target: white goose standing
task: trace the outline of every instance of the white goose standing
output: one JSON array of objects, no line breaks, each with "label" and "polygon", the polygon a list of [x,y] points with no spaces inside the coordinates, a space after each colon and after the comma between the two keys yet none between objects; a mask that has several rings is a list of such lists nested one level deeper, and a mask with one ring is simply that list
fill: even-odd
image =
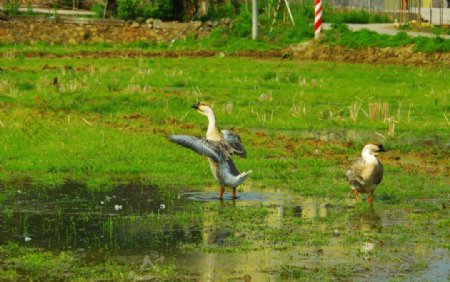
[{"label": "white goose standing", "polygon": [[373,193],[376,188],[381,182],[383,178],[383,166],[376,156],[381,152],[385,152],[383,145],[378,143],[369,143],[363,148],[362,153],[360,158],[354,162],[350,170],[347,171],[346,176],[348,180],[356,199],[357,197],[358,199],[359,193],[369,193],[368,201],[371,205],[373,202]]},{"label": "white goose standing", "polygon": [[239,136],[227,130],[222,130],[223,138],[217,127],[214,112],[210,106],[203,102],[199,102],[192,106],[198,113],[207,116],[209,122],[206,137],[201,139],[196,137],[183,135],[172,135],[168,137],[170,141],[190,149],[208,158],[211,170],[214,176],[219,182],[221,189],[219,193],[219,199],[222,201],[225,187],[229,187],[233,189],[233,199],[237,199],[236,190],[237,186],[241,184],[248,176],[252,171],[250,170],[240,174],[230,156],[236,154],[244,158],[246,157],[246,151]]}]

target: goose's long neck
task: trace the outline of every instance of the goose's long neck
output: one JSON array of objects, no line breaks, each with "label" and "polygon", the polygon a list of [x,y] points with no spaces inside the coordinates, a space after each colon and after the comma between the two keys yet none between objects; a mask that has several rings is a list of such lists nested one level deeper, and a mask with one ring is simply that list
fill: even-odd
[{"label": "goose's long neck", "polygon": [[362,152],[362,158],[368,163],[377,164],[378,162],[377,158],[373,155],[372,156],[371,150],[368,149],[364,149]]},{"label": "goose's long neck", "polygon": [[208,127],[206,135],[207,140],[220,141],[221,137],[218,129],[216,125],[216,120],[214,115],[215,114],[211,112],[211,113],[207,115],[208,119]]}]

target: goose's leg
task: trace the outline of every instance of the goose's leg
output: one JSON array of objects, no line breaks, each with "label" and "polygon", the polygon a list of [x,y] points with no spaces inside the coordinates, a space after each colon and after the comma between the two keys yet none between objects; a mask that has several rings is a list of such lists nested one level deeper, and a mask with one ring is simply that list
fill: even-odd
[{"label": "goose's leg", "polygon": [[233,200],[236,199],[237,199],[237,190],[236,192],[237,188],[235,186],[233,189],[232,196]]},{"label": "goose's leg", "polygon": [[222,185],[219,193],[219,200],[223,200],[223,196],[225,189],[224,185],[223,187]]},{"label": "goose's leg", "polygon": [[373,192],[374,191],[370,192],[370,194],[368,198],[368,201],[372,206],[373,202]]},{"label": "goose's leg", "polygon": [[353,193],[355,197],[355,199],[358,199],[359,195],[359,192],[356,190],[352,190]]}]

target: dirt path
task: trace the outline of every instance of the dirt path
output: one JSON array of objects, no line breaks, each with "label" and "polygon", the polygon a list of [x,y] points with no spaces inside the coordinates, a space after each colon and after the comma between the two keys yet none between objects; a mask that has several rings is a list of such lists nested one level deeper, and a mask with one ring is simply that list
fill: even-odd
[{"label": "dirt path", "polygon": [[280,50],[262,51],[241,51],[226,53],[218,51],[209,51],[205,50],[193,51],[151,51],[131,50],[109,51],[97,51],[93,52],[83,51],[64,54],[58,54],[43,52],[24,52],[19,54],[26,57],[57,58],[63,57],[78,58],[107,58],[122,57],[126,58],[145,57],[196,57],[201,58],[218,56],[243,57],[263,59],[279,58],[301,60],[342,62],[351,63],[378,64],[415,65],[450,65],[450,52],[443,53],[428,53],[414,52],[411,46],[399,48],[376,48],[350,49],[342,47],[332,47],[312,41],[304,43]]},{"label": "dirt path", "polygon": [[407,65],[417,66],[422,65],[441,65],[450,66],[450,52],[440,52],[430,53],[414,52],[411,46],[396,48],[371,48],[351,49],[337,46],[333,47],[311,41],[290,47],[286,52],[288,52],[292,55],[294,59],[302,60],[325,61],[352,63],[375,64],[384,64]]}]

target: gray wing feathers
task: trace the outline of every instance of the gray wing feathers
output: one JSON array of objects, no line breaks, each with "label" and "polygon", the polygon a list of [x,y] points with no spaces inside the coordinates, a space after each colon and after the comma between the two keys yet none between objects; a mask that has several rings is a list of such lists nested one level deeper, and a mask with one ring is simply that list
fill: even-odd
[{"label": "gray wing feathers", "polygon": [[[361,159],[361,158],[354,162],[351,168],[346,174],[346,176],[349,182],[349,184],[353,186],[358,185],[366,185],[366,181],[363,179],[362,175],[365,169],[366,165],[363,159]],[[368,183],[376,184],[376,185],[380,184],[383,178],[383,166],[379,160],[378,159],[378,164],[371,175],[368,179],[365,179],[370,182]]]},{"label": "gray wing feathers", "polygon": [[212,159],[216,162],[220,162],[221,159],[219,155],[215,151],[208,140],[202,139],[196,137],[184,135],[172,135],[168,137],[170,141],[177,144],[192,150],[204,156],[208,157]]},{"label": "gray wing feathers", "polygon": [[357,159],[352,165],[351,169],[354,173],[355,175],[359,176],[363,172],[365,165],[365,161],[361,158]]},{"label": "gray wing feathers", "polygon": [[243,145],[239,135],[236,134],[228,130],[223,130],[220,132],[222,132],[224,136],[224,140],[227,141],[234,150],[233,152],[241,157],[246,158],[246,151],[244,145]]},{"label": "gray wing feathers", "polygon": [[346,174],[347,180],[348,178],[349,183],[351,186],[355,186],[364,185],[365,183],[362,178],[355,174],[356,173],[352,170],[348,170]]},{"label": "gray wing feathers", "polygon": [[228,160],[227,161],[230,171],[230,173],[234,176],[238,176],[240,174],[239,171],[235,165],[232,159],[231,158]]},{"label": "gray wing feathers", "polygon": [[378,162],[380,164],[377,167],[376,171],[374,175],[374,184],[380,184],[383,179],[383,173],[384,169],[382,164],[379,160]]},{"label": "gray wing feathers", "polygon": [[234,148],[226,140],[216,141],[212,141],[191,136],[181,135],[172,135],[168,137],[170,141],[190,149],[200,154],[209,158],[215,162],[218,170],[217,177],[221,185],[232,187],[236,187],[244,181],[252,171],[248,171],[240,174],[239,171],[232,160],[229,154],[234,153]]},{"label": "gray wing feathers", "polygon": [[364,161],[361,157],[353,163],[351,169],[347,171],[346,176],[351,186],[356,186],[365,185],[365,183],[363,179],[362,179],[360,175],[364,169]]}]

